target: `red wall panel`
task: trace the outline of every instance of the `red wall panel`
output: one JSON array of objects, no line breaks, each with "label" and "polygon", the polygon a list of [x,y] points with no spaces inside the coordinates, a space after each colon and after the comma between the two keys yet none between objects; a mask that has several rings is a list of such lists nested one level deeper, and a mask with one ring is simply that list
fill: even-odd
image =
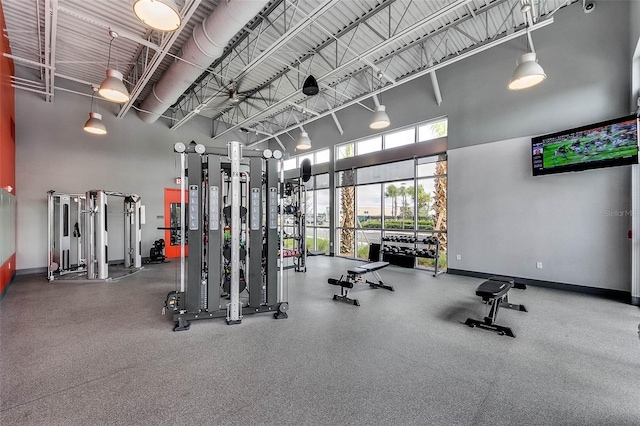
[{"label": "red wall panel", "polygon": [[[11,189],[11,194],[15,194],[15,95],[14,90],[11,86],[11,77],[14,73],[14,65],[12,60],[0,54],[0,187],[6,190]],[[15,269],[15,253],[13,253],[6,262],[0,266],[0,294],[5,288],[13,276]],[[11,53],[9,41],[6,37],[1,37],[0,42],[2,49],[2,53]],[[1,2],[0,5],[0,25],[4,31],[6,27]],[[13,232],[15,237],[15,231],[16,227],[14,223],[11,229],[2,229],[0,232]]]}]

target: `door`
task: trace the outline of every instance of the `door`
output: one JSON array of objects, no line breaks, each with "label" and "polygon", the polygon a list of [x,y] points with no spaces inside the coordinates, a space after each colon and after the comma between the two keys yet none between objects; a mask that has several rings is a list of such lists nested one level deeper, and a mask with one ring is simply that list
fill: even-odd
[{"label": "door", "polygon": [[[180,207],[180,189],[176,188],[165,188],[164,197],[164,227],[172,229],[165,229],[165,256],[168,258],[179,258],[180,256]],[[183,195],[186,204],[188,200],[186,189]],[[188,246],[185,247],[185,256],[188,256]],[[187,237],[187,233],[185,228],[185,240]],[[187,222],[185,215],[185,226]],[[187,246],[188,241],[184,241]]]}]

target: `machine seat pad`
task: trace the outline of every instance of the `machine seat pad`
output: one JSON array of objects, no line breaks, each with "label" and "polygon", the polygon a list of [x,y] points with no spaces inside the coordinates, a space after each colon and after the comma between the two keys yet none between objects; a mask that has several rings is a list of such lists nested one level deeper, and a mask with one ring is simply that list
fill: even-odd
[{"label": "machine seat pad", "polygon": [[489,280],[482,283],[477,287],[476,291],[476,295],[488,299],[492,299],[499,298],[503,296],[511,289],[513,285],[509,282],[501,281],[493,281]]},{"label": "machine seat pad", "polygon": [[356,275],[361,275],[370,272],[378,270],[384,268],[389,265],[389,262],[380,261],[376,262],[369,263],[352,268],[347,271],[349,274]]}]

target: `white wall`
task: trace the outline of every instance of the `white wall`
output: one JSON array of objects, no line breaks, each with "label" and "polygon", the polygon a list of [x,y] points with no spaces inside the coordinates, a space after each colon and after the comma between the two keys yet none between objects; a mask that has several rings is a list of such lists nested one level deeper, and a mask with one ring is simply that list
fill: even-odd
[{"label": "white wall", "polygon": [[[629,166],[533,177],[531,163],[531,138],[519,138],[509,140],[450,150],[448,164],[449,268],[488,273],[495,273],[539,280],[626,291],[630,291],[631,240],[627,238],[631,218],[623,213],[630,210],[631,171]],[[543,269],[536,269],[536,262],[542,262]],[[463,257],[460,261],[456,260],[458,253]]]}]

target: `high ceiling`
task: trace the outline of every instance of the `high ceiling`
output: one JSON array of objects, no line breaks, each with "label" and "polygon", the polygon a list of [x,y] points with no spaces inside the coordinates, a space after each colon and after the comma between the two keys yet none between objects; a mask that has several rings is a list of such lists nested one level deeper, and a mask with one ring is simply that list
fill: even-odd
[{"label": "high ceiling", "polygon": [[[119,35],[111,44],[111,67],[121,71],[132,99],[120,108],[118,116],[137,113],[155,102],[155,116],[167,117],[172,128],[178,128],[198,114],[214,120],[214,139],[237,129],[248,130],[256,142],[276,137],[305,123],[329,115],[340,129],[341,124],[334,112],[357,103],[371,111],[371,97],[428,73],[432,75],[434,95],[438,100],[437,70],[456,61],[517,37],[526,40],[527,25],[532,32],[552,22],[556,10],[578,0],[274,0],[177,0],[183,20],[178,31],[167,33],[152,30],[136,18],[133,12],[133,0],[90,1],[82,0],[1,0],[15,66],[31,68],[31,72],[20,74],[34,77],[13,77],[14,88],[40,93],[45,102],[55,102],[56,90],[69,90],[65,80],[86,85],[85,96],[104,80],[112,29]],[[220,23],[208,37],[223,41],[224,51],[216,57],[208,57],[205,65],[194,64],[183,57],[195,29],[206,19]],[[179,93],[159,106],[153,88],[178,62],[195,69],[194,77],[173,76],[182,84],[171,84]],[[300,90],[309,74],[317,79],[320,89],[316,96],[307,96]],[[230,19],[215,15],[232,6],[239,10],[262,9],[259,13],[243,17],[237,12]]]}]

